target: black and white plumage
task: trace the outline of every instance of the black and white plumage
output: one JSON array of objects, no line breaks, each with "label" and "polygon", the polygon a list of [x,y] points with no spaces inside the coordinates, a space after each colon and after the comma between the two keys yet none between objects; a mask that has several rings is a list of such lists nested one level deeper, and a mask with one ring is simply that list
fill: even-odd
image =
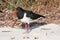
[{"label": "black and white plumage", "polygon": [[37,19],[41,17],[45,18],[45,16],[40,15],[36,14],[31,11],[25,10],[19,7],[17,7],[15,12],[13,13],[17,15],[18,19],[20,19],[20,21],[27,24],[27,25],[24,26],[27,28],[28,31],[30,28],[30,24],[29,26],[30,23],[35,21]]}]

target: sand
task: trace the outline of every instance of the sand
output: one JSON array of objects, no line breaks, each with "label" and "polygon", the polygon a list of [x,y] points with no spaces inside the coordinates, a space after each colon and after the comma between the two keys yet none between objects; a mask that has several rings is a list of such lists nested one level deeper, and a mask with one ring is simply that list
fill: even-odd
[{"label": "sand", "polygon": [[41,25],[43,26],[38,25],[40,26],[36,25],[33,27],[31,27],[31,31],[28,33],[27,34],[26,29],[16,28],[12,28],[8,26],[9,27],[1,27],[0,30],[0,40],[60,40],[60,25],[56,24],[54,24],[50,23],[52,24]]}]

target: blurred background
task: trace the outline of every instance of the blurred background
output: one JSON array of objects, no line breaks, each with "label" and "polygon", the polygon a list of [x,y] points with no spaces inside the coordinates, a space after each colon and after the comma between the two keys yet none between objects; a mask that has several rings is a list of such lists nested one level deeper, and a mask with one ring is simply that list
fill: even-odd
[{"label": "blurred background", "polygon": [[0,0],[0,27],[9,26],[13,27],[14,26],[20,27],[22,23],[20,22],[19,21],[17,17],[15,16],[17,15],[12,15],[12,14],[16,7],[19,7],[17,6],[21,7],[26,10],[30,10],[37,14],[46,16],[46,18],[45,19],[41,18],[38,22],[44,22],[48,24],[51,23],[60,24],[60,0]]}]

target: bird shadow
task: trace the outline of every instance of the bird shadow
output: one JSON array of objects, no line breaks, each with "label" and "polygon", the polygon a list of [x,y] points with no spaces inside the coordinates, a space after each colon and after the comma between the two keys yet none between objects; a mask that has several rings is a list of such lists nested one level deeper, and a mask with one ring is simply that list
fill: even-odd
[{"label": "bird shadow", "polygon": [[[46,24],[48,23],[43,22],[39,23],[35,22],[31,23],[30,24],[30,30],[37,28]],[[22,29],[25,29],[25,25],[24,27],[25,24],[23,22]]]},{"label": "bird shadow", "polygon": [[48,23],[43,22],[41,23],[32,23],[31,22],[30,27],[31,25],[30,30],[37,28],[46,24]]}]

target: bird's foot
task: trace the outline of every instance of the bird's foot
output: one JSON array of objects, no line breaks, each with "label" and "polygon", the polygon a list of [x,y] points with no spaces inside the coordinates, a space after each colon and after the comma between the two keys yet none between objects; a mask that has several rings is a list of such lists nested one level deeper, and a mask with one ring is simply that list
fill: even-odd
[{"label": "bird's foot", "polygon": [[23,34],[30,33],[30,30],[26,30]]},{"label": "bird's foot", "polygon": [[27,30],[27,33],[31,32],[30,31],[30,30],[31,29]]}]

